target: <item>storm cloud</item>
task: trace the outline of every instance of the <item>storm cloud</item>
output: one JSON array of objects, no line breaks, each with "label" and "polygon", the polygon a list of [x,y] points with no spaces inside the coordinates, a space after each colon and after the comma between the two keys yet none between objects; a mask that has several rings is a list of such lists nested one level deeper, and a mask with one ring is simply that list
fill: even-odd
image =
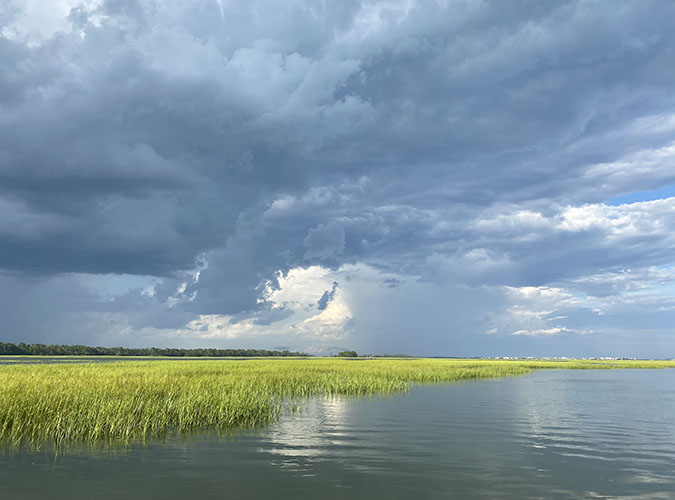
[{"label": "storm cloud", "polygon": [[367,351],[446,355],[606,354],[656,356],[675,350],[675,237],[675,33],[675,5],[665,1],[340,1],[174,1],[68,0],[52,2],[10,0],[0,7],[0,291],[0,334],[3,340],[138,345],[288,346],[313,352],[338,344]]}]

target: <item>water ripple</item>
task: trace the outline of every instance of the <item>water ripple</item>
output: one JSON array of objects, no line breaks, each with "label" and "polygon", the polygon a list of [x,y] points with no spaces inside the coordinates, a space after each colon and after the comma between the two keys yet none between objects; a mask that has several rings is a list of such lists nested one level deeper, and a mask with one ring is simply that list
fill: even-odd
[{"label": "water ripple", "polygon": [[224,440],[210,434],[189,443],[171,442],[132,449],[118,455],[69,455],[55,460],[28,453],[0,460],[0,497],[30,499],[62,497],[116,499],[122,490],[125,497],[169,500],[175,498],[223,498],[412,499],[416,498],[573,499],[615,498],[622,499],[673,499],[675,483],[675,370],[621,370],[617,371],[540,371],[524,377],[417,387],[408,395],[368,398],[313,398],[298,412],[265,429],[248,431]]}]

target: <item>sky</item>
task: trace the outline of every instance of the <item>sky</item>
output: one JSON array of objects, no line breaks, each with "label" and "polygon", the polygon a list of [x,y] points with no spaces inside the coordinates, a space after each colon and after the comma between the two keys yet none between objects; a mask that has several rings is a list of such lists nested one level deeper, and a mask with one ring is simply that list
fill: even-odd
[{"label": "sky", "polygon": [[401,0],[324,2],[317,0],[4,0],[0,2],[0,341],[100,345],[292,349],[320,355],[351,348],[363,353],[439,356],[598,356],[675,357],[675,32],[675,3],[666,0],[578,1]]}]

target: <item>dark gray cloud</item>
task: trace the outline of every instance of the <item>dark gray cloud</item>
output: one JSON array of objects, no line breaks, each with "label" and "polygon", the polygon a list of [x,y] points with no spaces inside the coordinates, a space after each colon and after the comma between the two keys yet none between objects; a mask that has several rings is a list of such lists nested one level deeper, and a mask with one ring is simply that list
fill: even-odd
[{"label": "dark gray cloud", "polygon": [[334,281],[330,290],[325,291],[319,300],[317,304],[317,309],[321,311],[325,310],[330,302],[334,300],[335,294],[339,286],[338,282]]},{"label": "dark gray cloud", "polygon": [[[675,96],[672,91],[675,6],[666,1],[602,2],[349,1],[326,4],[296,0],[284,2],[139,2],[76,0],[38,9],[32,2],[12,2],[0,11],[0,267],[9,288],[26,279],[39,285],[70,276],[134,275],[161,278],[147,295],[131,289],[105,304],[93,293],[80,309],[114,318],[110,326],[161,338],[161,331],[177,331],[205,315],[229,315],[231,324],[282,325],[309,303],[319,303],[322,317],[300,329],[325,330],[343,303],[323,294],[293,306],[270,299],[294,269],[318,265],[333,272],[355,264],[379,271],[392,291],[434,295],[410,285],[413,280],[442,288],[453,282],[452,295],[488,287],[577,287],[589,276],[672,265],[672,200],[612,208],[603,204],[618,196],[675,184]],[[498,318],[505,299],[489,300],[482,316]],[[343,311],[341,318],[376,329],[365,311],[350,316]],[[461,336],[490,324],[490,320],[463,325]],[[17,337],[25,331],[6,320],[2,329]],[[428,334],[429,345],[446,334]],[[468,294],[481,304],[482,292]],[[430,318],[417,328],[428,331]],[[532,331],[552,330],[539,324]]]}]

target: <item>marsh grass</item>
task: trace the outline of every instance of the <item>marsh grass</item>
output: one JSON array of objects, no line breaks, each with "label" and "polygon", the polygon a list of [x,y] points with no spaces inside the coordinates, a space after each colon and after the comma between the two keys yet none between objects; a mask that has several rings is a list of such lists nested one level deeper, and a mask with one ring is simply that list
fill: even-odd
[{"label": "marsh grass", "polygon": [[53,447],[57,449],[76,443],[95,444],[126,444],[169,435],[179,435],[207,429],[223,433],[233,429],[262,426],[278,419],[286,402],[286,408],[296,408],[299,401],[315,395],[351,395],[356,396],[407,391],[415,384],[491,378],[526,374],[535,369],[567,368],[572,369],[651,368],[675,367],[675,362],[633,361],[507,361],[420,359],[378,359],[355,362],[342,359],[260,359],[237,362],[222,360],[195,363],[191,361],[143,361],[49,365],[18,365],[0,366],[0,444],[6,449]]}]

